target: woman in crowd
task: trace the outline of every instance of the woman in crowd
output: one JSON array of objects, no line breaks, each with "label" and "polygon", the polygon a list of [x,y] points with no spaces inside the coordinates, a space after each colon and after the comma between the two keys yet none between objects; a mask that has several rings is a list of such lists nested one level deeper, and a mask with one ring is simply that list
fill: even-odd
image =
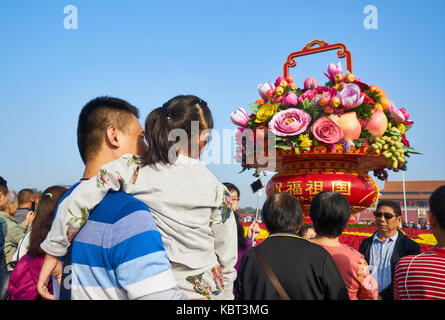
[{"label": "woman in crowd", "polygon": [[310,216],[313,222],[316,234],[312,242],[322,246],[330,253],[340,272],[347,287],[349,296],[351,300],[376,300],[378,297],[378,286],[377,282],[370,274],[368,265],[364,259],[363,255],[354,249],[340,243],[338,239],[342,233],[346,226],[351,214],[351,208],[346,198],[341,194],[329,191],[323,191],[316,195],[311,203]]},{"label": "woman in crowd", "polygon": [[[27,253],[19,261],[12,273],[10,277],[8,290],[10,294],[11,300],[35,300],[41,297],[37,291],[37,284],[38,278],[45,254],[40,247],[41,242],[43,242],[51,227],[53,217],[57,204],[68,189],[61,186],[53,186],[46,189],[42,194],[39,200],[39,204],[36,213],[36,217],[33,222],[30,237],[30,241]],[[52,284],[50,284],[48,289],[52,293]]]}]

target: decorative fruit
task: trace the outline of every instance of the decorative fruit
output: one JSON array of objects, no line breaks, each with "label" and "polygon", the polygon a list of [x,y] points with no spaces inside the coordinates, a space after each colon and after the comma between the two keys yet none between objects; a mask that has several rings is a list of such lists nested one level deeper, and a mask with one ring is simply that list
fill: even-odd
[{"label": "decorative fruit", "polygon": [[378,95],[376,96],[382,97],[386,97],[386,94],[382,89],[375,85],[371,85],[370,87],[369,85],[369,89],[372,91],[377,91],[378,93]]},{"label": "decorative fruit", "polygon": [[336,108],[340,106],[341,102],[340,98],[336,96],[330,99],[329,104],[331,107]]},{"label": "decorative fruit", "polygon": [[335,75],[334,78],[337,83],[342,82],[344,79],[344,77],[342,73],[339,73]]},{"label": "decorative fruit", "polygon": [[396,170],[401,167],[406,163],[405,154],[403,149],[404,145],[401,138],[399,130],[395,127],[391,127],[390,122],[388,125],[389,135],[385,135],[381,137],[376,139],[374,143],[371,146],[376,154],[381,154],[387,158],[388,166]]},{"label": "decorative fruit", "polygon": [[345,77],[345,82],[350,83],[354,82],[355,81],[355,77],[352,73],[348,73]]},{"label": "decorative fruit", "polygon": [[327,106],[329,103],[330,99],[328,97],[324,96],[323,96],[318,100],[318,104],[323,107]]},{"label": "decorative fruit", "polygon": [[335,111],[334,110],[331,106],[327,106],[324,108],[324,112],[330,114],[331,114]]},{"label": "decorative fruit", "polygon": [[372,112],[372,115],[370,119],[367,123],[365,127],[365,129],[367,129],[370,134],[376,137],[382,137],[385,132],[388,125],[388,121],[386,116],[382,110],[378,108],[374,108]]},{"label": "decorative fruit", "polygon": [[361,131],[361,126],[359,121],[358,121],[356,112],[352,111],[353,112],[348,112],[343,114],[339,119],[338,117],[337,123],[340,127],[342,130],[344,136],[342,137],[348,142],[358,139],[360,137]]},{"label": "decorative fruit", "polygon": [[280,86],[277,86],[275,90],[275,95],[280,96],[284,93],[284,88]]},{"label": "decorative fruit", "polygon": [[284,88],[286,88],[288,86],[288,82],[285,80],[284,80],[280,82],[280,86]]},{"label": "decorative fruit", "polygon": [[272,98],[274,95],[274,90],[271,89],[267,91],[266,94],[267,98]]},{"label": "decorative fruit", "polygon": [[383,109],[384,110],[388,110],[391,103],[392,103],[391,100],[390,100],[385,96],[381,97],[380,98],[380,104],[382,105]]},{"label": "decorative fruit", "polygon": [[294,81],[294,80],[293,76],[289,75],[284,79],[289,83],[293,83]]}]

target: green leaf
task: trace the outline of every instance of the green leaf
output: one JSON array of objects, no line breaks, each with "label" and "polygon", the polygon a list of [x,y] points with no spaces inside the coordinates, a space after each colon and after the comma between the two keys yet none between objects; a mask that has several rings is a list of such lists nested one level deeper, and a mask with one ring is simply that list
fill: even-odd
[{"label": "green leaf", "polygon": [[276,148],[279,148],[285,150],[291,150],[293,147],[286,144],[282,142],[276,144]]},{"label": "green leaf", "polygon": [[258,110],[260,106],[255,103],[252,103],[248,104],[248,107],[251,112],[256,115]]}]

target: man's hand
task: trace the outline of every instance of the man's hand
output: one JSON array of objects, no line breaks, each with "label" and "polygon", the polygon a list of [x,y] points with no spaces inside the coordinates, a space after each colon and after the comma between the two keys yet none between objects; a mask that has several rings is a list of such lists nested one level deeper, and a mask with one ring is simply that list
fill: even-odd
[{"label": "man's hand", "polygon": [[36,213],[33,211],[29,211],[26,216],[26,217],[24,221],[24,225],[27,227],[33,222],[36,216]]},{"label": "man's hand", "polygon": [[52,276],[57,276],[57,281],[59,285],[61,284],[62,272],[62,266],[61,262],[59,258],[48,254],[46,254],[44,260],[41,271],[40,272],[38,281],[37,286],[37,290],[40,295],[45,299],[51,300],[55,300],[55,296],[51,294],[48,290],[48,284]]}]

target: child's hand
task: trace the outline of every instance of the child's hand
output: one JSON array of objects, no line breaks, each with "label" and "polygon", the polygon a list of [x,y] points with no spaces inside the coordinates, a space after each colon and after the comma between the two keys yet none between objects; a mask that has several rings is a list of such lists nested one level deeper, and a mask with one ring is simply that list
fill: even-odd
[{"label": "child's hand", "polygon": [[247,238],[251,240],[253,239],[253,234],[255,234],[255,239],[260,233],[260,228],[258,223],[255,219],[249,227],[247,233]]},{"label": "child's hand", "polygon": [[44,260],[41,271],[40,272],[38,281],[37,286],[37,290],[40,295],[45,299],[51,300],[55,300],[55,296],[51,294],[48,290],[48,284],[52,276],[56,276],[58,284],[60,285],[62,276],[62,266],[61,262],[59,258],[48,254],[46,254]]}]

